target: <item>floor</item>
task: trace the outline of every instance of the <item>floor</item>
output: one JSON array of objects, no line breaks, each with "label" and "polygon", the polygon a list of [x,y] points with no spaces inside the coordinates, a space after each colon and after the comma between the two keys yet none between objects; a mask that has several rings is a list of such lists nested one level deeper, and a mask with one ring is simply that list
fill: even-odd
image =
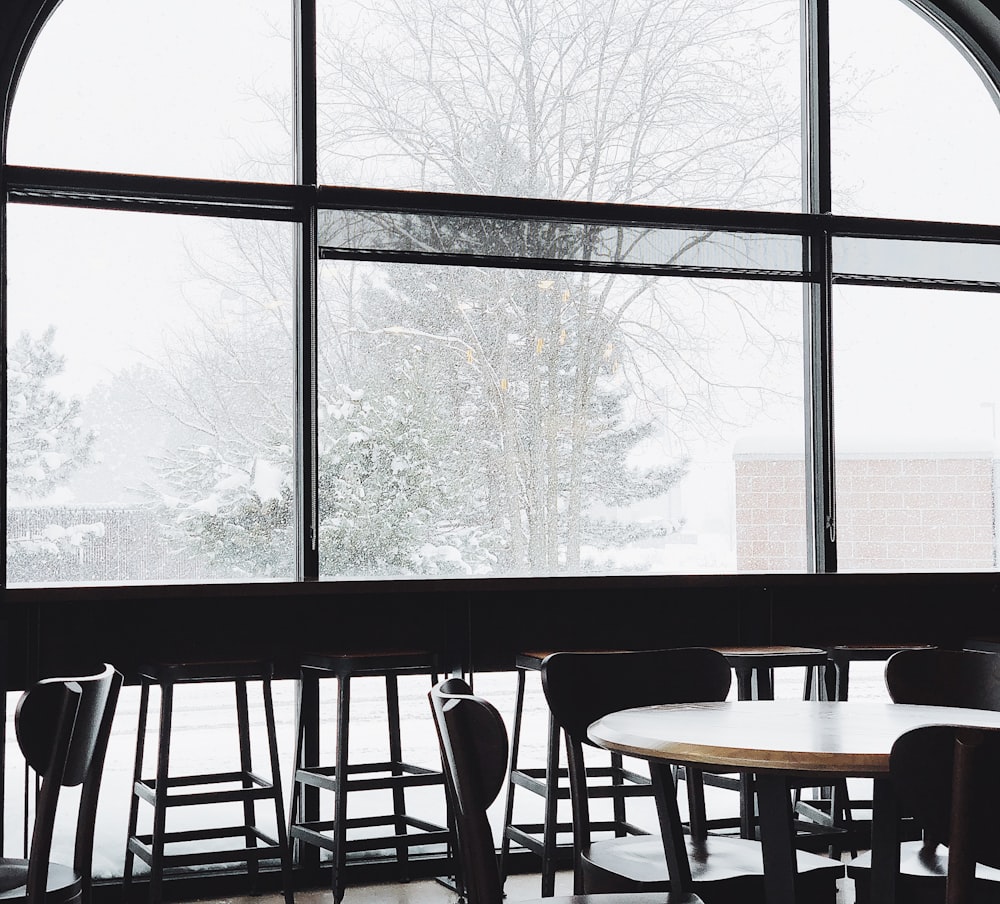
[{"label": "floor", "polygon": [[[457,900],[455,894],[433,880],[420,880],[402,884],[386,884],[352,887],[347,890],[343,904],[454,904]],[[538,874],[523,874],[509,877],[505,887],[506,897],[510,904],[531,899],[537,899],[540,892]],[[283,904],[283,897],[276,895],[206,900],[197,904]],[[327,890],[297,892],[295,896],[296,904],[332,904],[332,894]],[[571,894],[572,875],[569,871],[557,874],[556,894]],[[854,896],[851,881],[845,879],[838,895],[838,904],[853,904]]]}]

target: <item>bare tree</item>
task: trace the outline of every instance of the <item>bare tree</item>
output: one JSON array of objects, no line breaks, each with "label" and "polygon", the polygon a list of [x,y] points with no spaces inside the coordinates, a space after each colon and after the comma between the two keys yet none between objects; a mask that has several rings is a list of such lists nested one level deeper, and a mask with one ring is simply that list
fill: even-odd
[{"label": "bare tree", "polygon": [[[752,298],[737,285],[702,287],[646,277],[542,270],[330,262],[322,265],[320,366],[321,494],[324,570],[363,573],[434,569],[444,560],[417,548],[455,548],[465,568],[541,572],[586,568],[586,550],[672,531],[670,520],[624,529],[606,510],[663,496],[685,474],[683,456],[652,463],[637,453],[659,432],[717,429],[720,422],[745,416],[771,390],[761,373],[737,379],[714,368],[711,351],[719,341],[751,348],[762,369],[790,344],[768,317],[766,291]],[[795,209],[799,206],[797,5],[777,0],[546,0],[384,0],[330,5],[319,43],[321,177],[329,183],[610,202]],[[266,234],[240,223],[232,232],[234,265],[199,261],[221,295],[235,293],[246,309],[246,328],[221,331],[206,319],[203,332],[180,341],[168,373],[174,387],[157,400],[229,462],[249,460],[246,450],[291,436],[291,407],[266,370],[276,359],[267,349],[290,342],[287,263]],[[392,241],[412,249],[506,253],[549,260],[625,256],[638,234],[543,224],[395,216],[380,223]],[[321,241],[335,243],[335,227],[327,223]],[[723,299],[724,323],[709,309]]]}]

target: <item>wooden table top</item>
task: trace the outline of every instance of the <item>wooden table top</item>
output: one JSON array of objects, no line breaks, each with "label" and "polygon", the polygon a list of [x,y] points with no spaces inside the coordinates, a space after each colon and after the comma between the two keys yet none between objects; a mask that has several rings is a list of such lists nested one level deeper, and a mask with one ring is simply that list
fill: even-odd
[{"label": "wooden table top", "polygon": [[633,709],[610,714],[591,725],[587,734],[596,745],[642,758],[700,765],[797,772],[825,772],[854,776],[877,776],[888,772],[888,754],[896,738],[912,728],[933,724],[962,724],[1000,728],[1000,713],[979,710],[889,703],[779,700],[666,705]]}]

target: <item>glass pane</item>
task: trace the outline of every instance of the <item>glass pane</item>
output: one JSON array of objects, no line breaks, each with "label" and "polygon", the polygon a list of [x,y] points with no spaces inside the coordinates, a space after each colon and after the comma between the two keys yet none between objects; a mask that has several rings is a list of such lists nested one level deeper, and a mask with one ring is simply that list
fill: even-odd
[{"label": "glass pane", "polygon": [[793,210],[801,209],[800,138],[799,6],[796,0],[755,3],[744,0],[694,0],[680,4],[635,0],[612,4],[588,0],[576,4],[441,0],[318,0],[319,155],[323,183],[579,200]]},{"label": "glass pane", "polygon": [[991,296],[972,293],[851,286],[836,289],[834,317],[835,353],[838,545],[840,570],[964,570],[995,567],[996,420],[1000,389],[1000,373],[994,343],[1000,327],[1000,310]]},{"label": "glass pane", "polygon": [[939,30],[907,3],[896,0],[835,0],[830,4],[831,32],[832,170],[835,212],[841,213],[952,221],[996,223],[1000,214],[1000,183],[984,174],[993,173],[1000,136],[1000,117],[995,100],[968,59]]},{"label": "glass pane", "polygon": [[833,241],[834,271],[836,275],[870,276],[897,280],[929,283],[952,282],[1000,289],[1000,244],[991,244],[834,237]]},{"label": "glass pane", "polygon": [[293,365],[291,264],[294,234],[290,225],[144,214],[12,205],[9,210],[8,469],[7,569],[10,583],[118,582],[220,579],[240,580],[293,575],[292,420]]},{"label": "glass pane", "polygon": [[731,280],[707,283],[687,279],[325,260],[320,271],[320,562],[323,576],[620,574],[743,570],[806,565],[802,440],[801,287]]},{"label": "glass pane", "polygon": [[177,0],[137,3],[132,0],[63,0],[42,31],[25,68],[12,108],[8,162],[29,165],[164,175],[288,182],[294,177],[291,132],[292,63],[289,0]]},{"label": "glass pane", "polygon": [[638,226],[609,226],[601,224],[393,213],[378,211],[337,210],[320,213],[320,240],[327,257],[339,252],[364,251],[389,251],[414,255],[447,254],[578,262],[638,268],[668,267],[730,271],[753,271],[771,274],[801,274],[803,269],[803,240],[797,236]]}]

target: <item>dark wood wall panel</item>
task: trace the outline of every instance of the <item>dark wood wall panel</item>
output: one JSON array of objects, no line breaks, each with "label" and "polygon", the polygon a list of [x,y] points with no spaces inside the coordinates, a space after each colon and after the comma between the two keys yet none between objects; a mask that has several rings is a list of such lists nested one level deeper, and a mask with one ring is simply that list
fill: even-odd
[{"label": "dark wood wall panel", "polygon": [[374,583],[262,584],[231,586],[31,589],[7,591],[4,603],[11,687],[37,676],[83,670],[100,661],[111,661],[131,678],[141,663],[152,658],[217,659],[264,656],[275,658],[282,673],[292,675],[299,652],[321,649],[351,651],[429,647],[439,650],[450,664],[480,671],[510,669],[516,651],[783,643],[824,646],[840,643],[926,642],[956,647],[971,636],[1000,636],[1000,574],[959,575],[788,575]]}]

